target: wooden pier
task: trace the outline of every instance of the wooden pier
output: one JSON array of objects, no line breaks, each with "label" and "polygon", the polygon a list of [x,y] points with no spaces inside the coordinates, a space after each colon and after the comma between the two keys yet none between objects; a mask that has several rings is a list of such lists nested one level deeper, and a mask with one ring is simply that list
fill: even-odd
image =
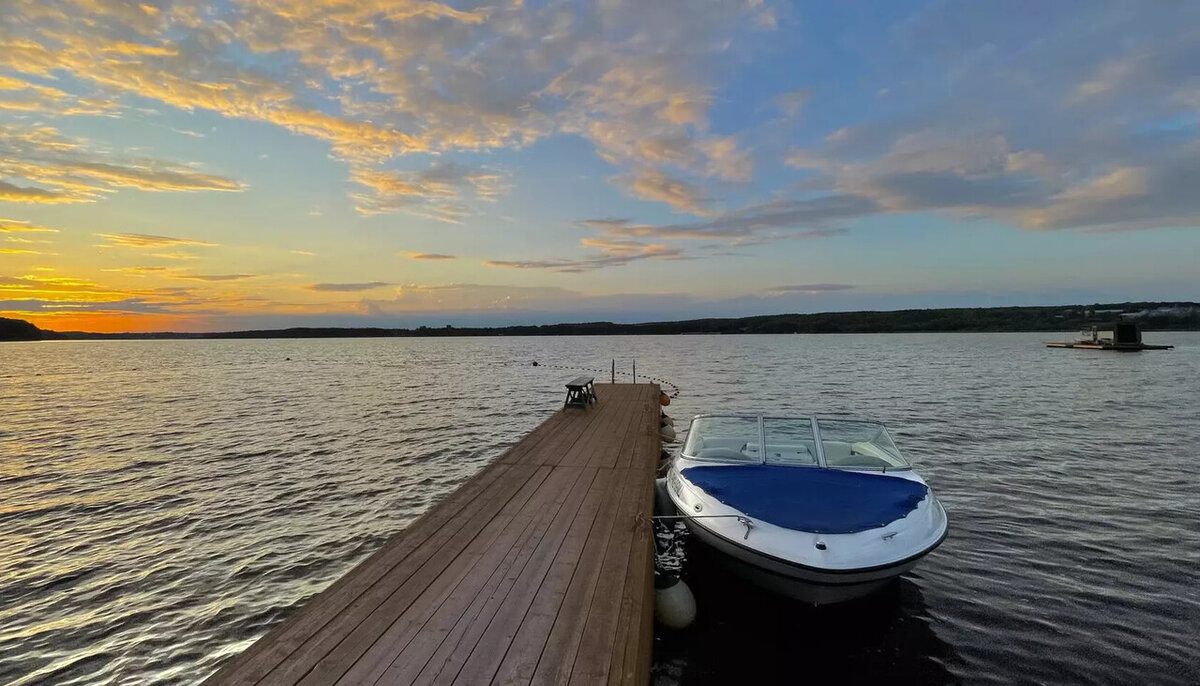
[{"label": "wooden pier", "polygon": [[597,404],[561,410],[393,538],[378,551],[217,672],[207,684],[648,684],[652,641],[653,571],[651,517],[654,473],[660,451],[658,385],[649,384],[596,385]]}]

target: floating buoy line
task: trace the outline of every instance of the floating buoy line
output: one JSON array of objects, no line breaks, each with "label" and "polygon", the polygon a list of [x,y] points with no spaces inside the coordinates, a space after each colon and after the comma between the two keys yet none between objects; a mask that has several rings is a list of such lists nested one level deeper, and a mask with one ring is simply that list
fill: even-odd
[{"label": "floating buoy line", "polygon": [[[576,372],[588,372],[600,375],[609,374],[614,376],[631,377],[634,373],[610,369],[587,368],[567,365],[545,364],[533,359],[530,366]],[[663,393],[669,398],[677,398],[680,393],[680,388],[672,382],[658,377],[644,374],[634,378],[642,378],[654,382],[663,387],[669,387],[669,391],[664,388]]]}]

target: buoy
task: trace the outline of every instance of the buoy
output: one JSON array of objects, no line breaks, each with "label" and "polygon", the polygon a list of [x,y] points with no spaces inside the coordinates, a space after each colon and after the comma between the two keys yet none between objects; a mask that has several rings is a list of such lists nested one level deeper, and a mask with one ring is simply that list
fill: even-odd
[{"label": "buoy", "polygon": [[694,596],[685,582],[673,575],[665,574],[655,570],[655,615],[658,622],[664,626],[674,629],[682,629],[692,624],[696,615],[696,605]]},{"label": "buoy", "polygon": [[664,392],[660,392],[660,404],[663,406],[669,406],[671,401],[670,397]]},{"label": "buoy", "polygon": [[676,433],[673,427],[669,426],[663,426],[660,430],[660,436],[668,441],[674,441],[676,438]]},{"label": "buoy", "polygon": [[662,425],[670,426],[674,427],[675,423],[674,419],[664,414],[663,413],[661,420]]},{"label": "buoy", "polygon": [[532,366],[536,367],[540,365],[539,364],[536,360],[532,362]]}]

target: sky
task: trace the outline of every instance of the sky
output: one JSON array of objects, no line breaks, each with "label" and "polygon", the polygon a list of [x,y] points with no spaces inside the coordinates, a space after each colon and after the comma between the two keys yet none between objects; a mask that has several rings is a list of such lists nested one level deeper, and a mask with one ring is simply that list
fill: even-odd
[{"label": "sky", "polygon": [[0,314],[61,331],[201,331],[298,326],[491,325],[603,320],[628,322],[793,312],[1200,299],[1200,3],[1180,1],[772,2],[765,0],[653,0],[438,2],[434,0],[144,0],[0,0]]}]

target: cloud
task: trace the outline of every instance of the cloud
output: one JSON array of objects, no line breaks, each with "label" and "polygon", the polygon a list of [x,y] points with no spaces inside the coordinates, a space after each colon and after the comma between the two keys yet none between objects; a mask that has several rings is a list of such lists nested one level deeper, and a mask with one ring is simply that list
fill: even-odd
[{"label": "cloud", "polygon": [[145,191],[239,191],[245,188],[242,183],[216,175],[203,173],[185,165],[148,158],[127,158],[88,149],[82,142],[61,135],[57,129],[47,126],[18,126],[0,123],[0,176],[18,179],[33,186],[0,181],[0,200],[33,203],[58,203],[91,202],[120,188],[134,188]]},{"label": "cloud", "polygon": [[198,259],[198,256],[188,253],[176,251],[175,252],[157,253],[153,253],[152,256],[165,259],[178,260],[189,260]]},{"label": "cloud", "polygon": [[721,213],[706,221],[675,224],[643,224],[624,219],[591,219],[578,222],[580,226],[597,230],[606,236],[622,238],[689,239],[743,239],[755,236],[770,236],[777,239],[788,238],[823,238],[846,233],[845,227],[835,226],[840,222],[872,214],[880,210],[876,202],[868,198],[850,195],[829,195],[810,198],[753,203],[737,210]]},{"label": "cloud", "polygon": [[0,254],[13,255],[38,255],[43,253],[33,250],[28,249],[6,248],[0,247]]},{"label": "cloud", "polygon": [[[878,212],[940,212],[962,217],[984,217],[1025,229],[1117,230],[1200,225],[1200,201],[1181,187],[1193,182],[1200,145],[1200,71],[1200,55],[1191,26],[1200,20],[1200,7],[1184,3],[1167,12],[1134,13],[1116,4],[1094,3],[1084,8],[1048,7],[1033,28],[1025,15],[1006,13],[1000,6],[977,3],[966,9],[934,4],[895,27],[887,52],[890,73],[904,84],[910,103],[900,116],[874,118],[833,131],[820,143],[791,151],[787,163],[814,174],[804,181],[810,187],[875,203]],[[930,58],[948,66],[922,77]],[[940,36],[934,53],[928,36]]]},{"label": "cloud", "polygon": [[857,288],[853,284],[830,283],[816,283],[814,284],[807,284],[779,286],[769,289],[765,292],[770,295],[804,294],[809,295],[850,290]]},{"label": "cloud", "polygon": [[491,267],[519,269],[546,270],[563,273],[576,273],[609,267],[622,266],[638,260],[651,259],[683,259],[682,249],[660,244],[649,244],[637,241],[624,239],[606,239],[586,238],[581,240],[581,246],[599,250],[599,255],[580,258],[560,258],[536,260],[484,260],[483,265]]},{"label": "cloud", "polygon": [[915,171],[911,172],[875,175],[852,183],[854,189],[865,196],[874,198],[883,208],[895,211],[907,211],[964,208],[974,210],[1028,207],[1039,202],[1044,196],[1037,178],[1003,173],[971,176],[951,171],[941,172]]},{"label": "cloud", "polygon": [[26,221],[6,219],[0,218],[0,233],[30,232],[43,233],[58,233],[58,229],[37,225]]},{"label": "cloud", "polygon": [[111,187],[130,187],[145,191],[239,191],[245,188],[244,184],[219,176],[201,173],[186,167],[153,160],[133,160],[123,165],[79,160],[57,160],[52,163],[55,168],[39,167],[36,173],[53,176],[60,179],[68,179],[72,176],[91,179]]},{"label": "cloud", "polygon": [[27,275],[18,277],[10,277],[0,276],[0,296],[6,296],[17,299],[37,299],[100,302],[108,302],[139,295],[150,295],[149,291],[134,291],[108,288],[87,279],[68,277]]},{"label": "cloud", "polygon": [[[747,181],[753,172],[753,162],[734,137],[711,133],[707,113],[713,101],[712,87],[699,77],[700,66],[720,52],[704,39],[759,28],[746,26],[744,9],[721,3],[708,4],[704,17],[660,16],[657,10],[674,10],[693,15],[685,8],[664,3],[654,9],[613,17],[612,27],[594,27],[605,38],[611,38],[617,45],[601,45],[595,38],[584,42],[586,56],[554,79],[543,92],[566,103],[561,130],[582,135],[592,143],[601,159],[628,169],[610,180],[637,197],[670,204],[674,209],[690,212],[702,208],[700,183],[713,179]],[[629,50],[621,50],[621,30],[637,38],[630,40]],[[645,35],[656,35],[656,42],[639,41]],[[653,54],[644,50],[654,43]]]},{"label": "cloud", "polygon": [[[0,104],[15,121],[0,128],[0,200],[34,203],[86,203],[121,190],[238,192],[246,187],[239,180],[180,161],[138,158],[65,134],[45,121],[84,114],[156,116],[193,111],[266,124],[325,143],[349,171],[351,201],[362,215],[402,212],[455,224],[473,216],[506,190],[509,172],[455,164],[456,156],[527,147],[550,136],[578,136],[613,169],[604,176],[621,191],[701,220],[657,225],[630,223],[601,236],[614,239],[759,241],[837,233],[850,220],[875,214],[926,212],[988,218],[1031,229],[1114,230],[1200,223],[1200,212],[1171,182],[1190,175],[1188,156],[1199,136],[1200,82],[1194,27],[1200,16],[1194,3],[1174,3],[1169,11],[1139,12],[1113,3],[1057,4],[1039,9],[1037,22],[1000,4],[929,4],[889,26],[860,53],[870,84],[846,88],[890,95],[855,111],[854,122],[804,117],[829,129],[806,132],[808,144],[787,156],[807,177],[792,189],[751,187],[771,198],[728,211],[726,194],[743,190],[774,145],[753,127],[740,131],[716,79],[742,76],[739,66],[760,55],[778,58],[769,42],[777,11],[763,2],[713,0],[700,13],[686,0],[568,4],[511,2],[459,8],[440,2],[306,2],[299,0],[241,0],[213,5],[46,0],[14,4],[0,42]],[[770,104],[792,118],[817,106],[808,88],[777,95]],[[1147,187],[1116,197],[1102,179],[1119,173],[1140,175]]]},{"label": "cloud", "polygon": [[1019,219],[1026,227],[1039,230],[1077,228],[1093,230],[1117,230],[1150,228],[1162,226],[1195,226],[1200,223],[1200,195],[1195,190],[1200,187],[1200,149],[1194,148],[1189,153],[1164,161],[1153,167],[1117,167],[1080,182],[1053,196],[1042,206],[1023,210]]},{"label": "cloud", "polygon": [[840,223],[880,211],[879,205],[868,198],[851,195],[826,195],[793,200],[779,200],[749,204],[736,210],[713,214],[711,219],[688,223],[666,224],[647,224],[621,218],[602,218],[579,220],[574,225],[596,232],[598,237],[581,239],[581,246],[601,249],[602,256],[573,259],[563,258],[545,260],[488,260],[485,266],[576,272],[621,265],[640,259],[686,259],[684,249],[660,242],[650,243],[644,241],[708,240],[720,242],[699,246],[704,256],[737,255],[728,248],[743,247],[777,241],[827,238],[845,234],[848,230]]},{"label": "cloud", "polygon": [[126,298],[118,300],[108,300],[99,302],[87,301],[54,300],[36,299],[0,300],[0,312],[36,313],[41,314],[63,312],[81,312],[104,313],[116,315],[129,315],[172,312],[175,308],[168,304],[154,302],[141,298]]},{"label": "cloud", "polygon": [[146,234],[131,233],[117,234],[98,233],[94,235],[107,239],[112,247],[146,248],[151,249],[178,246],[191,246],[214,247],[218,244],[199,240]]},{"label": "cloud", "polygon": [[304,250],[290,250],[289,252],[293,254],[304,256],[315,256],[316,254],[315,252]]},{"label": "cloud", "polygon": [[84,202],[89,199],[86,197],[33,187],[23,187],[0,180],[0,201],[45,204]]},{"label": "cloud", "polygon": [[807,88],[781,94],[775,97],[773,102],[783,113],[789,117],[794,117],[799,114],[802,109],[811,99],[813,95],[813,89]]},{"label": "cloud", "polygon": [[138,276],[144,276],[148,274],[157,274],[170,272],[172,268],[160,266],[133,266],[129,267],[101,269],[103,271],[121,273]]},{"label": "cloud", "polygon": [[677,211],[700,215],[709,213],[705,206],[712,200],[705,190],[680,179],[672,177],[656,169],[643,169],[631,175],[616,178],[617,183],[626,188],[631,195],[641,199],[666,203]]},{"label": "cloud", "polygon": [[397,172],[359,167],[351,170],[351,180],[367,191],[352,194],[358,213],[366,215],[402,211],[449,223],[457,223],[471,211],[469,201],[493,202],[503,190],[503,176],[497,173],[470,169],[448,162],[438,162],[421,171]]},{"label": "cloud", "polygon": [[[387,162],[399,156],[522,147],[553,133],[580,134],[594,143],[599,156],[631,169],[645,167],[656,154],[678,174],[745,180],[751,163],[731,137],[710,133],[706,114],[713,101],[708,74],[727,61],[726,46],[736,38],[774,29],[774,11],[758,2],[714,0],[700,13],[683,0],[564,7],[556,3],[502,3],[487,7],[459,9],[442,2],[303,2],[296,0],[245,0],[202,9],[187,3],[140,5],[74,0],[47,0],[14,9],[20,16],[0,42],[0,67],[17,76],[11,86],[30,96],[8,97],[8,104],[53,113],[111,110],[142,99],[183,111],[207,111],[229,118],[263,122],[328,143],[335,157],[385,173]],[[394,194],[374,199],[370,190],[355,203],[367,212],[413,211],[451,222],[462,213],[442,200],[425,207]],[[237,190],[212,179],[171,179],[174,189]],[[48,80],[66,74],[72,90],[87,91],[87,97],[56,89],[40,91],[30,79]],[[671,140],[672,151],[639,150],[638,141]],[[157,190],[161,180],[143,182]]]},{"label": "cloud", "polygon": [[256,274],[240,273],[229,274],[207,275],[193,274],[173,273],[168,276],[174,279],[180,279],[201,281],[208,282],[222,282],[249,279],[257,276]]},{"label": "cloud", "polygon": [[372,290],[390,286],[390,283],[377,281],[372,282],[356,283],[322,283],[312,284],[305,287],[309,290],[321,292],[355,292]]},{"label": "cloud", "polygon": [[796,164],[821,167],[838,197],[873,204],[878,212],[952,212],[967,216],[989,216],[1012,225],[1033,230],[1064,229],[1111,230],[1200,225],[1200,196],[1188,190],[1200,180],[1200,141],[1167,145],[1147,140],[1136,151],[1114,141],[1092,143],[1092,150],[1018,150],[1002,135],[946,137],[929,129],[901,136],[882,156],[863,162],[838,163],[835,157],[805,156]]},{"label": "cloud", "polygon": [[560,311],[580,305],[589,299],[585,296],[572,290],[556,287],[528,286],[516,286],[493,284],[442,284],[438,285],[408,284],[396,289],[395,297],[388,299],[368,299],[363,301],[364,314],[371,316],[385,316],[418,312],[471,311],[526,311],[547,310]]},{"label": "cloud", "polygon": [[436,261],[457,259],[457,256],[448,254],[415,252],[402,252],[398,254],[409,259],[417,260]]},{"label": "cloud", "polygon": [[35,113],[52,112],[61,116],[90,115],[108,114],[116,109],[116,103],[110,99],[78,97],[59,89],[8,75],[0,75],[0,111],[25,112]]}]

